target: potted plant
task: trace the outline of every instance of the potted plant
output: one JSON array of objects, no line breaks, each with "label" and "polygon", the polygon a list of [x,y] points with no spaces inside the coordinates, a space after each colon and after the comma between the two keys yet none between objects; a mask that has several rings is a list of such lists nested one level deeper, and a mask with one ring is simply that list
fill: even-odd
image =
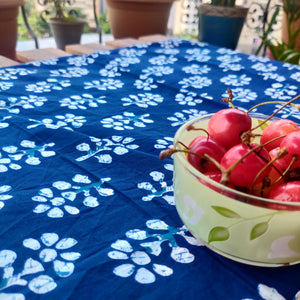
[{"label": "potted plant", "polygon": [[[74,9],[69,9],[65,6],[68,4],[72,4],[70,0],[43,0],[42,5],[48,5],[49,3],[50,10],[44,10],[41,15],[44,21],[48,23],[51,31],[54,37],[56,44],[59,49],[65,50],[65,46],[71,44],[75,44],[80,43],[80,41],[84,26],[86,21],[78,17]],[[43,17],[43,14],[47,15],[51,14],[54,10],[55,16],[47,19]]]},{"label": "potted plant", "polygon": [[116,38],[123,38],[130,37],[137,38],[140,36],[154,34],[167,34],[167,28],[170,12],[172,5],[175,0],[106,0],[108,14],[108,18],[113,36]]},{"label": "potted plant", "polygon": [[[270,22],[265,33],[261,38],[261,43],[256,52],[256,55],[258,55],[263,47],[266,47],[270,58],[294,64],[300,65],[300,1],[294,0],[282,0],[282,7],[278,5],[275,10],[273,14]],[[282,40],[280,41],[272,37],[272,34],[274,25],[278,20],[281,9],[283,9],[282,28]]]},{"label": "potted plant", "polygon": [[16,48],[18,29],[17,31],[18,26],[17,17],[19,13],[19,7],[24,5],[24,0],[2,0],[0,3],[0,37],[1,41],[0,46],[0,54],[14,60],[16,59]]},{"label": "potted plant", "polygon": [[300,0],[284,0],[283,3],[283,7],[282,30],[282,40],[286,43],[293,47],[296,51],[300,52]]},{"label": "potted plant", "polygon": [[237,45],[243,25],[248,13],[248,7],[235,5],[235,0],[210,0],[212,1],[208,4],[201,3],[198,8],[199,20],[199,28],[198,37],[200,41],[207,42],[218,46],[230,48],[235,49]]}]

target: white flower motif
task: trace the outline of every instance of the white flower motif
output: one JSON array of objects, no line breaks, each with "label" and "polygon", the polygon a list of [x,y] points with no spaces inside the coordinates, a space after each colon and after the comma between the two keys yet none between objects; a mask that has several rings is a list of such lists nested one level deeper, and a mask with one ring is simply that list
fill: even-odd
[{"label": "white flower motif", "polygon": [[188,49],[186,52],[185,58],[189,61],[205,62],[209,61],[211,57],[209,56],[210,52],[211,51],[207,49],[195,48],[191,48],[193,49]]},{"label": "white flower motif", "polygon": [[0,82],[0,90],[7,90],[13,87],[13,83],[11,82],[2,82],[4,81]]},{"label": "white flower motif", "polygon": [[160,55],[149,59],[149,63],[153,64],[154,65],[158,65],[162,66],[160,65],[174,64],[177,60],[177,58],[173,56],[169,56],[169,57],[164,55]]},{"label": "white flower motif", "polygon": [[229,75],[224,77],[219,80],[226,85],[235,86],[240,86],[249,85],[251,80],[251,77],[247,77],[247,75],[245,74],[239,76],[235,74],[231,74]]},{"label": "white flower motif", "polygon": [[190,77],[188,78],[184,78],[183,80],[179,81],[179,84],[183,86],[182,87],[183,89],[187,89],[191,87],[198,89],[202,89],[203,87],[207,87],[211,85],[212,85],[212,80],[206,77],[197,75],[197,76]]},{"label": "white flower motif", "polygon": [[154,121],[148,118],[150,114],[146,114],[139,116],[137,116],[133,113],[128,112],[124,112],[123,115],[118,115],[103,119],[101,122],[103,125],[103,127],[110,128],[112,128],[116,130],[126,130],[124,129],[131,130],[135,128],[129,124],[133,123],[134,126],[139,127],[145,127],[147,123],[153,123]]},{"label": "white flower motif", "polygon": [[94,80],[90,82],[84,82],[85,86],[84,88],[87,89],[96,88],[94,89],[103,90],[115,90],[119,88],[122,88],[124,84],[123,82],[119,80],[115,80],[108,78],[108,79]]},{"label": "white flower motif", "polygon": [[[184,227],[178,229],[170,227],[163,220],[155,219],[146,221],[146,225],[149,230],[158,232],[150,233],[145,230],[135,229],[127,231],[126,236],[127,238],[137,242],[141,241],[138,246],[138,250],[135,251],[133,246],[128,240],[120,239],[111,244],[112,250],[108,252],[108,257],[114,260],[118,260],[122,263],[113,269],[113,273],[118,276],[123,278],[127,278],[133,275],[136,281],[141,284],[150,284],[156,281],[156,275],[165,276],[171,276],[173,273],[173,269],[165,265],[154,263],[151,261],[157,257],[162,253],[161,243],[167,242],[171,250],[171,258],[179,263],[192,263],[194,260],[194,255],[190,253],[188,249],[177,245],[174,235],[178,235],[184,238],[189,244],[197,246],[203,246],[194,237],[186,235],[187,229]],[[143,241],[150,238],[150,241]]]},{"label": "white flower motif", "polygon": [[[47,216],[51,218],[62,218],[64,215],[64,211],[72,215],[75,215],[79,213],[79,209],[74,206],[69,205],[66,201],[73,201],[74,195],[71,199],[71,195],[69,193],[64,197],[54,197],[53,191],[49,188],[44,188],[39,191],[39,195],[32,197],[32,200],[39,203],[34,209],[33,212],[39,214],[47,212]],[[56,182],[52,185],[59,190],[66,190],[70,188],[70,184],[66,182]]]},{"label": "white flower motif", "polygon": [[286,84],[280,83],[273,83],[271,88],[267,88],[265,91],[265,94],[269,96],[273,99],[279,99],[283,101],[292,99],[293,97],[297,95],[297,91],[298,87],[293,85]]},{"label": "white flower motif", "polygon": [[151,76],[155,76],[160,77],[168,75],[173,74],[174,70],[174,69],[168,66],[152,66],[154,67],[149,67],[145,69],[144,69],[141,71],[145,74],[139,76],[142,78],[146,78]]},{"label": "white flower motif", "polygon": [[44,233],[39,240],[31,238],[25,239],[23,242],[23,246],[27,248],[35,251],[39,251],[39,258],[42,263],[53,263],[53,268],[56,274],[60,277],[69,277],[74,271],[75,267],[72,261],[75,261],[81,257],[81,254],[78,252],[66,251],[74,246],[78,243],[76,239],[71,238],[67,238],[59,239],[59,236],[55,233]]},{"label": "white flower motif", "polygon": [[173,137],[164,137],[164,139],[159,139],[157,140],[155,145],[153,146],[157,149],[165,149],[169,148],[173,146]]},{"label": "white flower motif", "polygon": [[67,124],[69,123],[75,128],[80,128],[86,121],[85,117],[81,116],[76,116],[73,114],[68,113],[64,116],[60,115],[54,116],[58,119]]},{"label": "white flower motif", "polygon": [[148,78],[145,80],[139,80],[141,79],[136,80],[134,84],[137,88],[137,89],[141,89],[147,91],[157,88],[157,86],[154,82],[153,78]]},{"label": "white flower motif", "polygon": [[12,196],[8,194],[7,193],[12,190],[12,187],[8,185],[4,185],[0,186],[0,210],[4,207],[5,203],[4,201],[11,199],[14,196]]},{"label": "white flower motif", "polygon": [[189,90],[182,89],[180,94],[179,92],[175,97],[175,101],[179,102],[178,103],[178,104],[183,105],[195,106],[198,104],[202,103],[204,101],[201,99],[198,98],[200,97],[196,94],[198,93],[187,91]]},{"label": "white flower motif", "polygon": [[76,67],[70,67],[66,69],[50,70],[51,76],[56,77],[74,78],[82,77],[83,76],[88,74],[89,73],[88,69]]},{"label": "white flower motif", "polygon": [[65,87],[67,87],[71,85],[70,81],[68,80],[59,81],[53,78],[51,78],[44,81],[37,82],[33,84],[29,84],[25,87],[27,91],[37,93],[43,93],[50,92],[53,90],[61,90]]},{"label": "white flower motif", "polygon": [[130,97],[125,97],[121,99],[124,103],[123,105],[126,106],[132,105],[136,105],[139,107],[146,108],[150,106],[155,106],[164,101],[162,100],[164,100],[162,96],[158,94],[144,93],[146,94],[130,95],[128,96]]},{"label": "white flower motif", "polygon": [[95,108],[99,107],[99,104],[104,104],[108,102],[105,100],[105,96],[95,97],[90,94],[84,93],[86,94],[78,95],[73,95],[68,98],[65,98],[59,101],[62,107],[67,107],[70,109],[81,109],[85,110],[89,107],[91,108]]},{"label": "white flower motif", "polygon": [[183,71],[188,74],[199,75],[205,74],[212,70],[211,69],[211,68],[206,65],[200,65],[202,66],[195,64],[191,64],[193,65],[187,66],[182,68]]}]

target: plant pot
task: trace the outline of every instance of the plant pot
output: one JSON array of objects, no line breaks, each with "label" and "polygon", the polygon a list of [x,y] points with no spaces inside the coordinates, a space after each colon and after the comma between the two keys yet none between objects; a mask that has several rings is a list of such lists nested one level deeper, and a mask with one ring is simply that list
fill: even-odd
[{"label": "plant pot", "polygon": [[[282,41],[288,44],[289,42],[288,32],[287,25],[287,19],[286,14],[283,10],[282,21]],[[294,32],[300,28],[300,17],[299,19],[292,23],[291,26],[292,31]],[[295,50],[300,52],[300,33],[296,39]],[[300,0],[297,1],[297,6],[300,6]]]},{"label": "plant pot", "polygon": [[24,0],[2,0],[0,3],[0,54],[16,61],[16,47],[18,30],[18,25],[17,18],[19,11],[19,7],[24,4]]},{"label": "plant pot", "polygon": [[140,36],[154,34],[167,34],[167,27],[171,8],[174,0],[106,0],[109,21],[112,33],[115,38],[123,38],[130,37],[137,38]]},{"label": "plant pot", "polygon": [[64,50],[66,45],[75,44],[76,44],[80,43],[81,37],[85,23],[87,23],[85,21],[80,19],[72,20],[62,20],[54,18],[50,18],[47,22],[49,23],[50,27],[50,29],[54,37],[57,47],[58,48]]},{"label": "plant pot", "polygon": [[248,12],[248,7],[238,6],[231,7],[215,6],[207,4],[201,4],[199,7],[199,41],[210,43],[222,47],[226,47],[232,49],[236,49],[237,44]]}]

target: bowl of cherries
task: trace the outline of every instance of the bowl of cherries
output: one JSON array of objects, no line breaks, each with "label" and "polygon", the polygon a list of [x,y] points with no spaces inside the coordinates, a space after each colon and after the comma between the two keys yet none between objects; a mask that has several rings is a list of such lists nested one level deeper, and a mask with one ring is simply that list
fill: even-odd
[{"label": "bowl of cherries", "polygon": [[209,248],[224,256],[237,261],[258,266],[281,266],[295,264],[300,262],[300,127],[294,122],[287,119],[281,119],[274,117],[275,113],[271,116],[267,116],[243,111],[237,108],[229,107],[212,114],[198,117],[187,122],[179,128],[174,138],[174,147],[162,152],[159,158],[164,158],[173,155],[174,163],[174,193],[177,212],[185,225],[193,235]]}]

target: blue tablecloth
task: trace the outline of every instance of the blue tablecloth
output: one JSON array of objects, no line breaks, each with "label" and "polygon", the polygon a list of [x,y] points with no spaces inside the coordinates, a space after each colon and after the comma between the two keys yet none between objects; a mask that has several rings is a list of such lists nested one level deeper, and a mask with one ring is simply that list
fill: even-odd
[{"label": "blue tablecloth", "polygon": [[[300,265],[276,268],[255,267],[232,261],[213,252],[194,239],[183,225],[174,206],[172,174],[173,168],[172,159],[158,160],[159,153],[172,145],[175,131],[188,120],[229,106],[219,100],[226,95],[227,87],[233,90],[235,106],[247,109],[259,102],[273,100],[288,100],[300,93],[300,67],[249,55],[201,43],[176,39],[153,44],[140,43],[136,46],[108,51],[100,51],[89,55],[65,57],[0,69],[0,295],[0,299],[233,299],[294,299],[300,288]],[[280,112],[280,117],[300,120],[300,112],[289,107]],[[258,107],[257,112],[270,114],[277,106]]]}]

